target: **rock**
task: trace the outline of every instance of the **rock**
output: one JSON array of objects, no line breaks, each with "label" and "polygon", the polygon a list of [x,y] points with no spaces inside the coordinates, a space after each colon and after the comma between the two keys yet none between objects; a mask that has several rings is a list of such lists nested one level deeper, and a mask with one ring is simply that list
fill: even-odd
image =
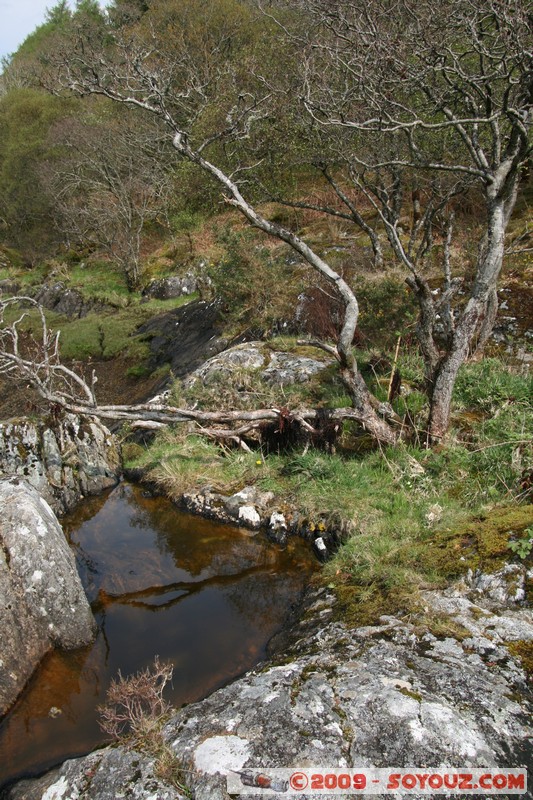
[{"label": "rock", "polygon": [[205,517],[220,522],[241,525],[252,530],[256,530],[266,523],[267,508],[272,502],[275,496],[270,492],[264,492],[253,486],[247,486],[240,491],[229,497],[212,492],[209,486],[197,492],[182,494],[182,504],[186,510],[192,513],[200,514]]},{"label": "rock", "polygon": [[199,380],[207,383],[222,376],[230,379],[237,376],[240,370],[257,371],[260,377],[268,383],[283,386],[306,382],[326,367],[329,362],[320,361],[306,357],[284,352],[270,352],[262,342],[247,342],[231,347],[208,361],[192,373],[186,381],[190,385]]},{"label": "rock", "polygon": [[53,421],[53,428],[42,421],[35,422],[28,419],[23,419],[0,423],[0,477],[15,475],[22,477],[35,487],[56,512],[60,514],[71,508],[84,496],[100,493],[103,489],[116,485],[119,479],[121,467],[120,449],[114,436],[97,419],[82,422],[76,415],[67,414]]},{"label": "rock", "polygon": [[86,300],[78,290],[69,288],[63,281],[56,281],[55,283],[43,285],[36,290],[33,290],[31,296],[41,305],[47,309],[71,318],[81,318],[92,312],[99,312],[107,306],[104,303],[92,300]]},{"label": "rock", "polygon": [[21,781],[14,787],[7,791],[7,796],[15,800],[72,800],[84,798],[95,800],[108,800],[122,798],[130,800],[185,800],[185,796],[156,776],[157,765],[154,759],[135,751],[120,748],[98,751],[84,758],[66,761],[61,767],[50,772],[41,778]]},{"label": "rock", "polygon": [[177,276],[172,276],[165,278],[151,281],[142,291],[143,296],[162,300],[176,298],[185,295],[190,295],[196,292],[198,288],[198,282],[196,277],[191,272],[187,272],[183,277]]},{"label": "rock", "polygon": [[313,548],[316,555],[319,560],[323,563],[328,560],[328,551],[323,537],[319,536],[314,540],[313,544]]},{"label": "rock", "polygon": [[274,500],[274,494],[271,492],[264,492],[254,486],[247,486],[238,492],[227,498],[223,498],[223,502],[226,509],[231,516],[239,517],[239,509],[243,506],[252,506],[261,511],[265,511]]},{"label": "rock", "polygon": [[190,375],[187,380],[187,385],[192,385],[198,380],[207,383],[221,376],[230,376],[240,369],[251,370],[257,370],[265,364],[265,357],[261,351],[261,342],[251,342],[238,345],[223,352],[210,359]]},{"label": "rock", "polygon": [[284,514],[277,512],[273,512],[270,517],[268,524],[267,534],[269,539],[282,546],[286,544],[288,537],[288,526]]},{"label": "rock", "polygon": [[306,382],[324,369],[328,365],[321,361],[306,357],[280,352],[276,352],[271,355],[269,366],[261,372],[262,376],[268,383],[283,386]]},{"label": "rock", "polygon": [[[227,800],[226,777],[230,770],[267,772],[272,768],[317,765],[354,768],[427,767],[448,764],[468,768],[515,767],[527,762],[532,754],[528,713],[528,687],[521,665],[508,653],[495,663],[492,651],[484,655],[472,651],[471,643],[449,638],[439,639],[404,620],[385,616],[379,625],[352,630],[339,621],[331,621],[334,597],[321,589],[310,596],[303,617],[296,622],[279,656],[281,662],[264,664],[200,702],[186,707],[169,720],[162,733],[181,763],[195,800]],[[105,800],[91,788],[79,790],[83,776],[97,755],[102,761],[99,770],[106,768],[106,759],[128,758],[121,746],[66,765],[52,776],[55,785],[63,781],[65,796],[86,800]],[[149,768],[150,758],[141,754],[137,768],[131,766],[121,774],[123,785],[133,785],[141,792],[142,780],[134,780],[135,773]],[[41,794],[17,794],[16,786],[5,800],[36,800]],[[148,790],[131,796],[148,799],[158,795]]]},{"label": "rock", "polygon": [[203,301],[193,301],[184,306],[157,316],[138,328],[137,335],[150,340],[151,355],[147,367],[151,372],[168,363],[175,377],[182,377],[195,369],[207,359],[218,353],[226,346],[226,342],[220,336],[219,323],[219,306],[215,303],[207,303]]},{"label": "rock", "polygon": [[[16,282],[9,279],[0,280],[0,294],[5,295],[17,295],[20,290],[20,285]],[[1,261],[0,264],[1,267]]]},{"label": "rock", "polygon": [[3,648],[0,657],[0,715],[12,704],[43,656],[54,646],[70,649],[80,647],[91,641],[95,631],[94,620],[75,567],[75,561],[62,530],[50,507],[27,482],[16,478],[0,480],[0,506],[2,510],[2,522],[0,530],[0,639]]},{"label": "rock", "polygon": [[254,506],[245,505],[240,507],[238,513],[238,520],[247,527],[258,530],[261,525],[261,518]]},{"label": "rock", "polygon": [[495,602],[492,587],[487,583],[487,595],[483,597],[483,590],[478,586],[477,602],[473,602],[468,598],[469,590],[467,586],[461,582],[441,592],[424,592],[422,596],[426,604],[433,611],[450,618],[455,622],[470,632],[473,637],[481,638],[490,640],[494,646],[511,641],[533,641],[533,615],[529,609],[507,609]]},{"label": "rock", "polygon": [[525,588],[526,576],[526,569],[524,565],[514,564],[508,564],[494,574],[475,573],[470,576],[470,584],[473,590],[470,596],[477,595],[481,597],[487,605],[506,606],[521,603],[525,600],[526,592]]}]

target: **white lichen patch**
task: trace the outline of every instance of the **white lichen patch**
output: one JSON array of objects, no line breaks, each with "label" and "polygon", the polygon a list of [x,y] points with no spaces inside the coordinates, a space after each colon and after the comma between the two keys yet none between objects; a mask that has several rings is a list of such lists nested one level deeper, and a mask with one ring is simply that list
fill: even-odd
[{"label": "white lichen patch", "polygon": [[[60,780],[50,786],[42,796],[42,800],[61,800],[66,797],[66,794],[69,789],[67,779],[63,776]],[[69,792],[69,800],[74,800],[78,795],[77,791],[75,796]]]},{"label": "white lichen patch", "polygon": [[213,775],[217,773],[225,775],[232,770],[241,770],[250,756],[250,743],[245,739],[234,735],[222,736],[211,737],[203,741],[194,751],[194,758],[195,766],[198,771]]}]

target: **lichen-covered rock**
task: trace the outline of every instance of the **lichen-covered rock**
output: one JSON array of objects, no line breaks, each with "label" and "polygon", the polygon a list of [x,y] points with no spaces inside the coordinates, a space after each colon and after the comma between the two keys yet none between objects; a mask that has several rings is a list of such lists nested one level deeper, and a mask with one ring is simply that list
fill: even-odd
[{"label": "lichen-covered rock", "polygon": [[492,604],[498,606],[512,605],[523,602],[526,596],[525,588],[527,573],[525,565],[521,564],[506,564],[503,568],[492,574],[488,574],[477,572],[469,575],[469,582],[472,587],[471,598],[482,597],[486,604]]},{"label": "lichen-covered rock", "polygon": [[0,506],[2,513],[0,529],[0,636],[2,647],[0,654],[0,715],[12,704],[43,656],[54,646],[70,649],[82,646],[91,641],[95,630],[94,620],[75,567],[75,561],[57,519],[49,506],[32,486],[17,478],[0,480]]},{"label": "lichen-covered rock", "polygon": [[84,496],[96,494],[118,482],[121,469],[120,449],[114,436],[97,419],[85,421],[71,414],[67,414],[48,425],[43,421],[34,422],[28,419],[23,419],[0,423],[0,478],[15,475],[22,477],[35,487],[51,506],[55,512],[60,514],[71,508]]},{"label": "lichen-covered rock", "polygon": [[165,278],[151,281],[143,290],[143,296],[158,299],[170,299],[179,297],[183,295],[190,295],[196,292],[198,288],[198,281],[195,275],[188,271],[184,276],[172,276]]},{"label": "lichen-covered rock", "polygon": [[[489,652],[472,648],[477,616],[464,594],[465,587],[458,585],[445,593],[427,592],[426,603],[453,621],[458,601],[461,613],[471,626],[472,639],[439,638],[406,620],[383,616],[379,625],[352,630],[334,619],[335,600],[325,589],[311,595],[304,614],[289,632],[278,638],[279,659],[259,667],[200,702],[184,708],[167,723],[163,734],[178,758],[196,800],[228,800],[226,777],[230,769],[268,773],[270,768],[315,765],[350,768],[435,767],[452,764],[461,768],[518,767],[532,758],[529,718],[530,697],[525,674],[519,662],[507,650],[508,637],[524,639],[533,633],[533,620],[519,609],[503,611],[503,618],[516,614],[514,626],[504,623],[492,629],[499,615],[487,612],[490,625],[481,620],[478,631],[489,641],[494,634],[494,648]],[[55,786],[64,779],[65,796],[83,800],[108,800],[109,795],[78,789],[88,762],[87,758],[54,773]],[[18,794],[15,788],[5,800],[44,800],[45,794]],[[146,799],[159,795],[146,792],[131,796]],[[135,773],[132,766],[124,779],[124,783]],[[141,766],[150,762],[142,755]]]},{"label": "lichen-covered rock", "polygon": [[264,343],[257,341],[240,344],[226,350],[212,358],[188,376],[186,383],[191,385],[198,381],[208,382],[224,377],[230,380],[238,375],[240,371],[256,372],[265,381],[273,385],[285,386],[309,381],[312,377],[324,369],[331,362],[327,359],[323,360],[315,359],[293,353],[281,352],[272,352]]},{"label": "lichen-covered rock", "polygon": [[265,364],[265,356],[261,351],[263,345],[259,342],[250,342],[235,346],[211,358],[192,373],[186,380],[187,385],[191,385],[198,381],[208,383],[214,379],[223,376],[229,377],[239,370],[257,370]]},{"label": "lichen-covered rock", "polygon": [[323,361],[293,354],[280,352],[277,352],[272,354],[268,367],[261,372],[262,376],[268,383],[285,386],[309,381],[312,377],[322,371],[326,365]]},{"label": "lichen-covered rock", "polygon": [[133,750],[115,749],[106,749],[92,754],[82,759],[70,760],[64,763],[59,770],[53,770],[43,777],[35,780],[22,781],[9,791],[9,796],[15,800],[75,800],[83,798],[87,800],[117,800],[122,797],[132,800],[185,800],[180,792],[156,776],[157,767],[154,759]]}]

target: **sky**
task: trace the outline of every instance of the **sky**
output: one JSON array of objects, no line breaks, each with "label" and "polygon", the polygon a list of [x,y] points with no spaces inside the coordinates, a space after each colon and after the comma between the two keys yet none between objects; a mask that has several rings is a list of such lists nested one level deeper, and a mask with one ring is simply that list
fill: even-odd
[{"label": "sky", "polygon": [[13,53],[29,34],[33,32],[38,25],[42,24],[45,20],[46,9],[55,5],[56,0],[0,0],[0,58]]}]

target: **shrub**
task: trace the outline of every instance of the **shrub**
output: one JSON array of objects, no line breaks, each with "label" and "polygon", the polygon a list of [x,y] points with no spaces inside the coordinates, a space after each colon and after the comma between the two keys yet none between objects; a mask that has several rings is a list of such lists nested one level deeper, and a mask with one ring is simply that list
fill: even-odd
[{"label": "shrub", "polygon": [[140,743],[145,743],[151,732],[159,730],[170,709],[170,705],[163,698],[164,689],[171,680],[174,666],[167,662],[160,662],[156,655],[153,665],[128,677],[123,677],[120,672],[117,680],[113,680],[108,688],[106,704],[99,706],[98,710],[101,716],[100,726],[103,731],[115,738],[130,737]]}]

